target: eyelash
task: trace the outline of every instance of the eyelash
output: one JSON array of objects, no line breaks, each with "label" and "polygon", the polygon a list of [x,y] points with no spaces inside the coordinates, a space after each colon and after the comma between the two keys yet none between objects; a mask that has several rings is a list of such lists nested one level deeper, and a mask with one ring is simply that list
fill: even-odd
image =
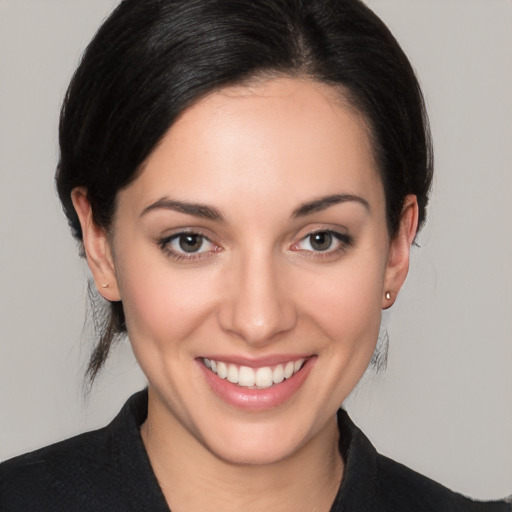
[{"label": "eyelash", "polygon": [[[320,229],[309,233],[292,246],[292,250],[299,252],[299,251],[303,251],[308,254],[308,257],[315,258],[329,258],[341,254],[354,245],[354,239],[349,235],[326,229]],[[309,244],[311,247],[311,238],[316,235],[328,235],[331,239],[331,245],[337,243],[338,247],[333,248],[329,247],[324,250],[302,249],[298,246],[309,239]]]},{"label": "eyelash", "polygon": [[[221,248],[213,243],[208,237],[199,232],[193,231],[182,231],[156,241],[161,250],[169,257],[177,261],[190,261],[199,260],[221,251]],[[300,240],[292,245],[291,250],[295,252],[303,252],[310,258],[327,258],[335,256],[344,252],[353,245],[354,241],[351,236],[331,230],[321,229],[309,233]],[[205,243],[211,244],[213,249],[187,253],[186,251],[181,252],[172,247],[173,242],[179,242],[180,238],[188,236],[200,238],[201,242],[199,249],[201,249]],[[331,239],[331,245],[337,242],[338,246],[332,250],[331,246],[324,250],[303,249],[298,246],[309,239],[311,247],[311,238],[316,235],[328,235]]]},{"label": "eyelash", "polygon": [[[209,255],[209,253],[215,252],[219,252],[220,248],[217,246],[207,237],[201,233],[193,231],[182,231],[158,240],[158,245],[163,252],[168,256],[177,261],[184,261],[199,260]],[[182,252],[173,248],[172,243],[180,240],[180,238],[187,236],[201,238],[201,249],[206,242],[213,246],[213,249],[204,251],[187,253],[186,251]]]}]

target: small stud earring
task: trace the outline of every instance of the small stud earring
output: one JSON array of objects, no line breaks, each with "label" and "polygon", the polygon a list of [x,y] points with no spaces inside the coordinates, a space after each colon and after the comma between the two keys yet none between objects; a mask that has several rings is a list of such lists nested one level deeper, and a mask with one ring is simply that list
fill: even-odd
[{"label": "small stud earring", "polygon": [[391,300],[391,294],[388,290],[385,294],[386,301],[387,300]]},{"label": "small stud earring", "polygon": [[109,283],[104,283],[100,286],[102,286],[102,288],[107,288],[109,287]]}]

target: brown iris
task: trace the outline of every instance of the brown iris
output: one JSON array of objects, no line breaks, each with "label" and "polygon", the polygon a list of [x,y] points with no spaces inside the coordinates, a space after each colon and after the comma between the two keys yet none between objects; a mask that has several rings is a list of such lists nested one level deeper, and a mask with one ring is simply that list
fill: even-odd
[{"label": "brown iris", "polygon": [[331,233],[325,232],[319,232],[310,235],[310,243],[312,248],[317,251],[325,251],[329,249],[332,245],[333,237]]},{"label": "brown iris", "polygon": [[179,238],[179,246],[184,252],[191,253],[197,252],[201,247],[203,243],[203,238],[201,235],[193,234],[182,234]]}]

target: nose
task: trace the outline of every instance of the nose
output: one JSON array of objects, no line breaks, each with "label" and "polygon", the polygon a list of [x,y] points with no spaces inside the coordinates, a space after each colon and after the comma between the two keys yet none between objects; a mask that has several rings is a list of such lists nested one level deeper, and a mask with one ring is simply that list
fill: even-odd
[{"label": "nose", "polygon": [[297,313],[293,303],[293,299],[287,290],[285,273],[276,264],[270,256],[252,254],[245,258],[241,257],[234,265],[230,265],[229,276],[225,281],[227,295],[219,311],[219,323],[222,329],[242,339],[247,343],[254,346],[264,346],[275,341],[277,336],[293,329],[297,321]]}]

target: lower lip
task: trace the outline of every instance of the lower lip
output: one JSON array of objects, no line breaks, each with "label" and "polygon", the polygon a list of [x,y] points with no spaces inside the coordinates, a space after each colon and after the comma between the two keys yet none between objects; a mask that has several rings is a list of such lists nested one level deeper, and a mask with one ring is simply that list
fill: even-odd
[{"label": "lower lip", "polygon": [[280,383],[264,389],[253,389],[239,386],[219,377],[204,365],[201,359],[197,361],[210,387],[214,392],[218,396],[225,402],[235,407],[248,410],[256,411],[260,411],[279,406],[291,398],[299,390],[306,379],[316,360],[316,357],[309,357],[306,361],[301,369],[291,377]]}]

